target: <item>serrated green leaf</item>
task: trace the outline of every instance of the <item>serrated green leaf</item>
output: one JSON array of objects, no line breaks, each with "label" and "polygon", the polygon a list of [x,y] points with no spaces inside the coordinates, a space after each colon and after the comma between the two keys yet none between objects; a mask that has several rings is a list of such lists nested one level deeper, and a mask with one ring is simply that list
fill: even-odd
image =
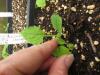
[{"label": "serrated green leaf", "polygon": [[58,14],[54,13],[51,17],[51,22],[55,30],[57,30],[58,33],[62,33],[62,19]]},{"label": "serrated green leaf", "polygon": [[46,5],[46,0],[36,0],[36,3],[37,7],[44,8]]},{"label": "serrated green leaf", "polygon": [[57,51],[56,49],[53,53],[53,56],[57,57],[61,56],[65,54],[70,54],[69,48],[67,48],[64,46],[58,46]]},{"label": "serrated green leaf", "polygon": [[43,38],[45,33],[38,27],[34,26],[35,27],[29,27],[22,31],[21,33],[24,38],[25,38],[28,43],[33,44],[39,44],[43,42]]},{"label": "serrated green leaf", "polygon": [[2,51],[2,57],[5,58],[9,56],[9,53],[7,51],[8,45],[5,45]]}]

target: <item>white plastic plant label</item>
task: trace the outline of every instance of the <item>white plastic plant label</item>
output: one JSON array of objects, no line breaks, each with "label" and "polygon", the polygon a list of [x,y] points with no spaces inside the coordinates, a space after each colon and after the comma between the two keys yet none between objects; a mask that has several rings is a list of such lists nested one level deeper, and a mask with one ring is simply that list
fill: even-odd
[{"label": "white plastic plant label", "polygon": [[11,44],[17,44],[26,43],[26,40],[20,35],[22,34],[12,33],[0,33],[0,45]]},{"label": "white plastic plant label", "polygon": [[11,12],[0,12],[0,17],[13,17],[13,13]]}]

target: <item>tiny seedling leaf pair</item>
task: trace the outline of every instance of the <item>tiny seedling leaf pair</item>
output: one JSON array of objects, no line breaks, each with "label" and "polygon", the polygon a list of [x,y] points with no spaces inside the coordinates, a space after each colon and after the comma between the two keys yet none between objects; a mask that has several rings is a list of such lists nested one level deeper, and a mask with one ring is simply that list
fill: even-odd
[{"label": "tiny seedling leaf pair", "polygon": [[[57,34],[55,35],[51,35],[53,37],[54,36],[55,37],[55,41],[56,39],[59,45],[57,48],[58,49],[53,52],[53,56],[58,57],[65,54],[69,54],[71,52],[69,50],[73,49],[74,45],[73,47],[73,44],[68,43],[68,44],[61,38],[62,34],[62,18],[56,13],[54,13],[51,17],[51,22],[52,26],[57,32]],[[44,32],[42,31],[40,27],[36,26],[32,26],[34,27],[29,27],[24,30],[21,32],[22,36],[26,39],[27,42],[34,45],[38,44],[43,43],[43,38],[50,36],[50,35],[48,35]]]}]

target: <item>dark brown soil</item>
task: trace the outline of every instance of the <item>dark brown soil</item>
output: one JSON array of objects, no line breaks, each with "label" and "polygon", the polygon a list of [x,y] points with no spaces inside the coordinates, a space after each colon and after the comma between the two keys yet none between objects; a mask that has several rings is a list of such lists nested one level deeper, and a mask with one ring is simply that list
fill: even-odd
[{"label": "dark brown soil", "polygon": [[51,15],[55,12],[59,12],[58,13],[63,19],[63,39],[67,41],[71,42],[75,44],[75,49],[72,50],[73,55],[74,53],[75,59],[75,60],[70,70],[70,75],[100,75],[100,1],[98,0],[50,0],[50,1],[48,0],[47,3],[46,7],[42,9],[38,8],[35,8],[34,11],[35,18],[34,19],[34,24],[36,25],[40,25],[46,32],[50,32],[52,35],[55,32],[52,27],[50,20]]}]

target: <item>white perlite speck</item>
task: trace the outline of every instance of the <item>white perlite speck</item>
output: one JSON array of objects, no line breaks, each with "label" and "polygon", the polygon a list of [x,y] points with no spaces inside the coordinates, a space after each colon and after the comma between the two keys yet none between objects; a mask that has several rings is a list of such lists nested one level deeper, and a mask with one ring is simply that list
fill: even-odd
[{"label": "white perlite speck", "polygon": [[89,10],[88,12],[89,14],[93,14],[94,12],[94,10]]},{"label": "white perlite speck", "polygon": [[75,12],[76,12],[76,8],[75,7],[71,7],[71,10]]},{"label": "white perlite speck", "polygon": [[98,45],[100,43],[98,41],[94,41],[94,45]]},{"label": "white perlite speck", "polygon": [[87,9],[91,10],[95,8],[95,5],[89,5],[88,4]]},{"label": "white perlite speck", "polygon": [[85,57],[82,53],[81,58],[83,60],[85,60]]},{"label": "white perlite speck", "polygon": [[80,42],[80,45],[83,49],[83,42]]},{"label": "white perlite speck", "polygon": [[88,17],[88,18],[89,23],[92,19],[92,17]]},{"label": "white perlite speck", "polygon": [[86,8],[86,5],[83,5],[83,8]]},{"label": "white perlite speck", "polygon": [[98,62],[100,62],[100,59],[97,57],[95,57],[95,60]]},{"label": "white perlite speck", "polygon": [[94,63],[92,60],[90,63],[91,69],[92,67],[93,69]]}]

